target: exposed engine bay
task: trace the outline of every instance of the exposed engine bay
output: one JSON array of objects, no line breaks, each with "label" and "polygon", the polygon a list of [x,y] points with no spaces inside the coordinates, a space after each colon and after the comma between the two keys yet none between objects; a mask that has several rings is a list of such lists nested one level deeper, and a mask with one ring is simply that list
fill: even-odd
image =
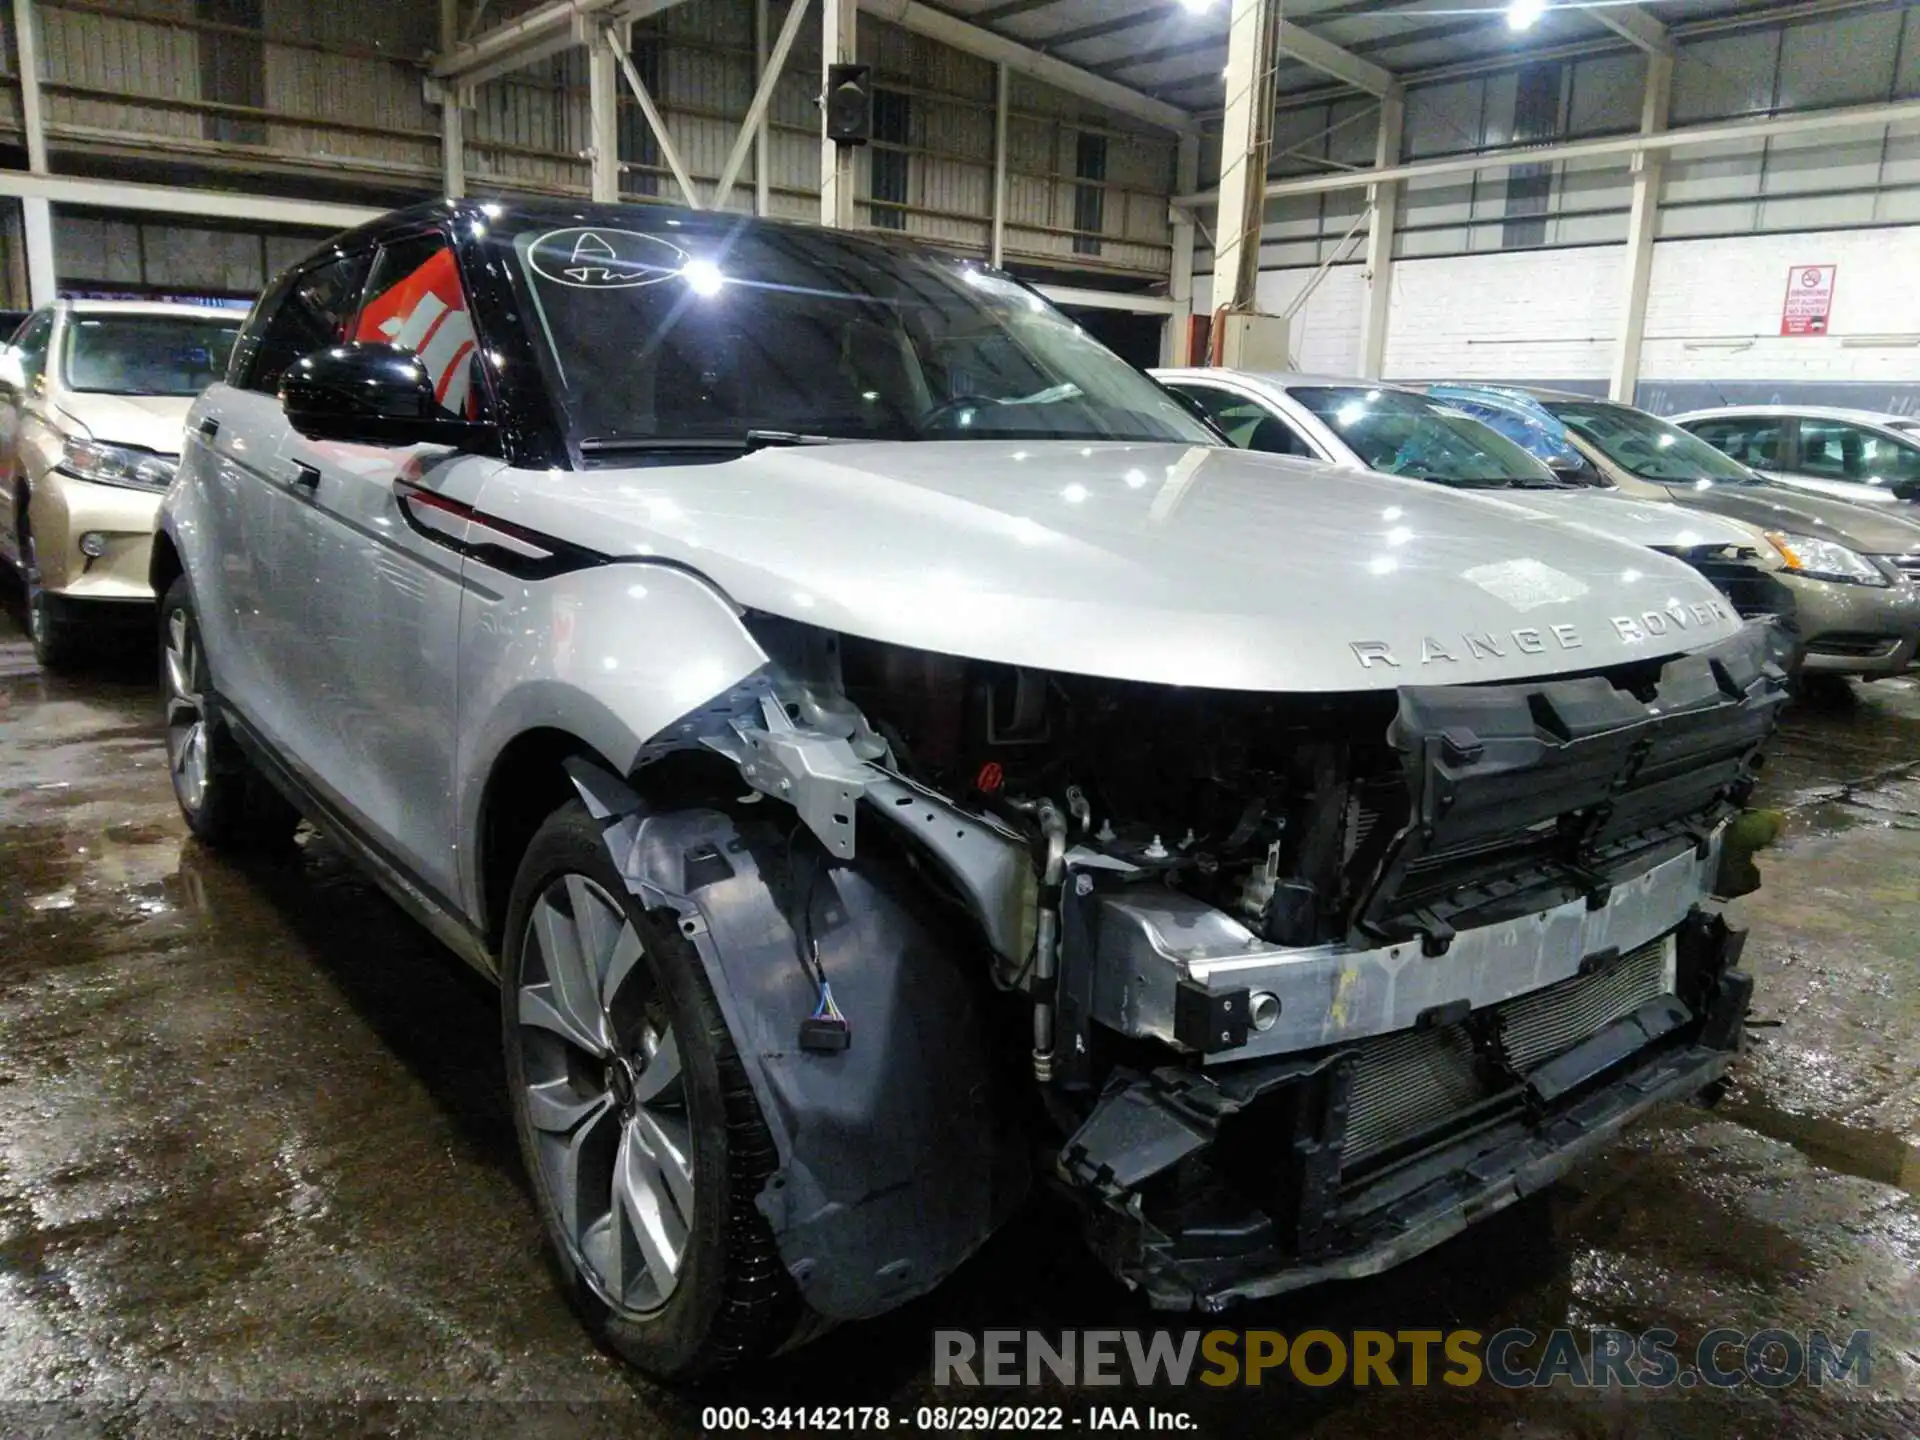
[{"label": "exposed engine bay", "polygon": [[889,741],[903,775],[970,806],[1014,820],[1040,800],[1066,813],[1071,843],[1226,911],[1275,944],[1302,946],[1338,939],[1378,844],[1405,820],[1404,790],[1397,758],[1385,738],[1394,710],[1393,696],[1297,697],[1213,692],[1027,671],[848,639],[841,647],[845,692]]},{"label": "exposed engine bay", "polygon": [[[1247,694],[1026,671],[857,639],[754,614],[748,627],[771,661],[647,746],[641,768],[691,750],[732,760],[758,813],[788,815],[770,843],[713,814],[674,862],[665,828],[635,830],[623,870],[646,869],[737,1004],[776,1115],[792,1115],[795,1189],[823,1197],[775,1234],[812,1255],[845,1242],[848,1207],[824,1197],[879,1160],[838,1140],[811,1157],[801,1120],[840,1064],[874,1097],[924,1083],[954,1087],[953,1105],[977,1106],[977,1083],[927,1077],[898,1025],[913,986],[899,976],[937,949],[973,955],[984,1044],[1007,1059],[1006,1015],[1022,1009],[1054,1178],[1086,1202],[1097,1245],[1116,1273],[1165,1305],[1207,1307],[1392,1262],[1460,1226],[1462,1205],[1497,1205],[1539,1186],[1651,1103],[1713,1082],[1738,1046],[1749,983],[1734,968],[1741,940],[1711,910],[1722,826],[1744,800],[1787,689],[1779,662],[1788,642],[1765,620],[1696,653],[1535,682],[1309,696]],[[892,1259],[837,1253],[841,1314],[878,1306]],[[760,919],[732,917],[697,893],[714,878],[737,883],[748,856],[766,883]],[[801,833],[810,831],[836,901],[816,906],[817,879],[785,883]],[[887,875],[902,876],[946,917],[919,931]],[[940,962],[938,1027],[971,1011]],[[897,1209],[915,1192],[876,1172],[867,1188]],[[798,951],[815,1009],[802,1004],[780,946]],[[614,816],[641,806],[625,791],[598,806]],[[926,1172],[925,1204],[949,1180]]]}]

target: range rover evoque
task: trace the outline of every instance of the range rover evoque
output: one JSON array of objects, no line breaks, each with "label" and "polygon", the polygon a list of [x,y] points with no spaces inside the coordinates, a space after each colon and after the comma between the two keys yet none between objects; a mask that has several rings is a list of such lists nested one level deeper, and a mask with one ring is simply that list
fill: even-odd
[{"label": "range rover evoque", "polygon": [[284,844],[304,811],[451,947],[498,982],[513,1114],[538,1203],[572,1296],[594,1332],[652,1374],[685,1380],[764,1355],[823,1323],[873,1317],[935,1287],[1044,1179],[1078,1198],[1097,1254],[1161,1307],[1206,1309],[1394,1264],[1542,1186],[1654,1104],[1714,1087],[1739,1049],[1750,986],[1711,894],[1724,824],[1743,798],[1784,694],[1780,641],[1680,562],[1423,483],[1234,451],[1018,281],[987,267],[866,236],[659,209],[458,203],[408,210],[336,239],[276,283],[247,322],[226,378],[198,401],[155,547],[170,766],[186,822],[209,844]]}]

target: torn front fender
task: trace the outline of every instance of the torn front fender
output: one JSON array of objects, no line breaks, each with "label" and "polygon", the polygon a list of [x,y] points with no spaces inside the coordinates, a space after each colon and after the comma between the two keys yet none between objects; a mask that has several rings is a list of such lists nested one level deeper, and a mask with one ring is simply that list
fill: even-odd
[{"label": "torn front fender", "polygon": [[[575,765],[575,783],[594,814],[605,821],[608,847],[632,891],[649,910],[670,910],[699,955],[774,1140],[780,1164],[757,1199],[789,1272],[812,1309],[834,1320],[872,1318],[934,1288],[993,1232],[1025,1194],[1025,1156],[998,1118],[976,989],[952,926],[929,916],[911,875],[882,853],[830,864],[805,836],[796,866],[789,827],[743,823],[712,809],[649,814],[640,798],[616,778]],[[816,987],[803,959],[808,914],[820,962],[853,1032],[849,1049],[828,1055],[799,1049],[798,1026],[816,1005]]]}]

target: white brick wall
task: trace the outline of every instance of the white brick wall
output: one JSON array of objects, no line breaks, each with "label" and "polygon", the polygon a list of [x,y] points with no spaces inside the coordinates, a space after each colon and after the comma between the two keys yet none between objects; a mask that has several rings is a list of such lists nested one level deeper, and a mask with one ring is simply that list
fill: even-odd
[{"label": "white brick wall", "polygon": [[[1920,226],[1660,242],[1655,248],[1641,373],[1646,381],[1717,380],[1920,382],[1920,346],[1844,346],[1846,336],[1920,336]],[[1401,260],[1395,263],[1385,374],[1402,379],[1607,380],[1621,317],[1623,246],[1596,246]],[[1348,264],[1334,267],[1296,321],[1293,347],[1302,368],[1336,375],[1356,372],[1365,268]],[[1780,337],[1777,332],[1789,268],[1809,264],[1838,265],[1831,332],[1821,337]],[[1284,310],[1314,272],[1303,268],[1262,272],[1258,293],[1263,309]],[[1196,309],[1210,302],[1210,276],[1196,278]]]},{"label": "white brick wall", "polygon": [[1394,266],[1385,373],[1388,378],[1605,379],[1620,315],[1622,246],[1520,251],[1399,261]]},{"label": "white brick wall", "polygon": [[[1666,242],[1656,245],[1641,373],[1649,379],[1865,380],[1920,381],[1920,349],[1909,347],[1851,347],[1841,344],[1846,336],[1893,335],[1920,336],[1920,228],[1893,228]],[[1830,332],[1826,336],[1779,337],[1780,314],[1790,268],[1809,264],[1834,264],[1838,267]]]}]

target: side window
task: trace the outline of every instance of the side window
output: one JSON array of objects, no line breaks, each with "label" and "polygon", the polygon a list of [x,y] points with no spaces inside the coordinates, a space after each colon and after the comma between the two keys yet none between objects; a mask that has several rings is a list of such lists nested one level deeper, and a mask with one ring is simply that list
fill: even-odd
[{"label": "side window", "polygon": [[23,325],[13,344],[20,358],[24,376],[29,389],[36,389],[45,371],[54,319],[51,311],[43,311],[34,315]]},{"label": "side window", "polygon": [[1259,403],[1211,386],[1191,385],[1174,387],[1201,407],[1208,417],[1238,448],[1313,458],[1313,452],[1290,426]]},{"label": "side window", "polygon": [[1803,419],[1799,422],[1800,454],[1797,469],[1806,474],[1835,479],[1864,480],[1873,472],[1867,464],[1868,444],[1875,438],[1856,426],[1831,420]]},{"label": "side window", "polygon": [[1704,420],[1687,427],[1701,439],[1735,459],[1754,467],[1777,468],[1783,463],[1784,450],[1785,420],[1771,417],[1752,417]]},{"label": "side window", "polygon": [[301,357],[342,340],[360,295],[370,258],[363,254],[341,257],[294,274],[277,296],[278,304],[264,300],[247,326],[234,359],[231,377],[244,388],[276,394],[284,371]]},{"label": "side window", "polygon": [[430,234],[389,244],[378,252],[351,338],[358,341],[390,343],[418,353],[434,381],[437,401],[449,413],[473,418],[479,415],[483,389],[475,384],[478,357],[475,334],[453,252],[442,235]]}]

